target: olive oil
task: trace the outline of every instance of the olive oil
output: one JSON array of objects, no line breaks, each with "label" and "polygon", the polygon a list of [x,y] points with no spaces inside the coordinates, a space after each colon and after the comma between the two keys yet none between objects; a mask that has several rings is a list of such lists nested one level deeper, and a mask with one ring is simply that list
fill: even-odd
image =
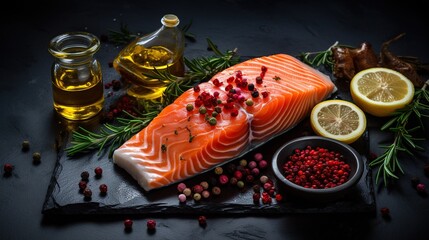
[{"label": "olive oil", "polygon": [[184,48],[184,36],[182,31],[177,28],[180,21],[176,15],[168,14],[161,19],[162,26],[156,31],[147,35],[138,38],[132,42],[122,50],[114,60],[113,65],[116,71],[119,72],[124,79],[129,81],[130,85],[127,90],[128,95],[132,96],[138,99],[150,100],[154,100],[161,97],[169,82],[164,80],[150,78],[146,76],[155,70],[162,71],[166,70],[176,76],[183,76],[185,69],[183,58]]},{"label": "olive oil", "polygon": [[168,82],[157,79],[152,79],[145,76],[145,74],[149,74],[156,69],[161,71],[166,70],[177,76],[183,76],[184,72],[183,56],[177,56],[170,50],[162,46],[155,46],[147,48],[140,45],[135,45],[127,49],[125,49],[119,57],[115,59],[113,66],[124,78],[130,81],[132,85],[128,90],[128,94],[136,98],[153,99],[159,98],[165,89]]},{"label": "olive oil", "polygon": [[57,72],[57,76],[52,76],[53,80],[52,84],[53,94],[54,108],[59,114],[68,119],[79,120],[87,119],[95,115],[101,111],[104,103],[102,79],[100,77],[102,72],[94,73],[90,73],[87,75],[83,74],[83,79],[78,79],[81,77],[82,73],[75,69],[64,69]]},{"label": "olive oil", "polygon": [[102,110],[104,102],[104,91],[101,68],[99,63],[93,56],[99,49],[100,43],[97,37],[91,34],[83,32],[72,32],[63,34],[56,37],[51,40],[48,51],[56,58],[51,70],[51,77],[53,96],[53,106],[57,113],[63,117],[70,120],[83,120],[88,119],[96,115]]}]

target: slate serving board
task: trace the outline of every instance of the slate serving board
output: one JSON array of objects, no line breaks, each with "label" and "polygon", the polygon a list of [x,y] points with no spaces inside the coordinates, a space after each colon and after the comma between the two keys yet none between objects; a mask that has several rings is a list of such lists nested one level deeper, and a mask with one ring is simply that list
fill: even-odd
[{"label": "slate serving board", "polygon": [[[141,188],[129,174],[115,165],[105,152],[100,154],[96,152],[85,154],[71,158],[65,154],[64,149],[70,142],[71,131],[76,129],[77,123],[58,118],[57,124],[59,148],[57,162],[42,210],[44,214],[152,214],[190,214],[218,214],[222,215],[241,214],[252,214],[256,215],[265,214],[322,213],[366,213],[373,214],[375,210],[375,200],[372,174],[368,167],[369,145],[369,130],[359,140],[351,145],[361,154],[366,165],[361,179],[356,188],[343,198],[336,201],[319,203],[305,202],[295,198],[282,190],[280,183],[277,183],[270,165],[261,173],[274,180],[276,188],[285,197],[280,203],[273,200],[272,204],[255,203],[252,197],[253,191],[252,184],[248,184],[242,189],[232,186],[222,187],[222,194],[218,196],[212,196],[197,202],[191,199],[179,204],[176,184],[147,192]],[[230,161],[233,162],[243,158],[250,159],[257,152],[261,152],[269,163],[275,151],[288,140],[305,135],[313,135],[308,118],[304,120],[292,129],[279,135],[260,146],[247,152],[239,158]],[[90,173],[88,186],[93,192],[91,199],[85,199],[78,186],[82,170]],[[347,82],[337,82],[332,78],[339,91],[330,97],[351,100]],[[214,176],[213,171],[209,171],[198,176],[184,181],[188,186],[204,181],[208,181]],[[100,125],[98,119],[93,119],[79,124],[91,129],[95,129]],[[105,196],[99,194],[99,186],[102,182],[108,186],[108,192]],[[96,178],[94,172],[95,167],[102,167],[103,173],[102,178]],[[116,98],[106,98],[108,102],[112,101]]]}]

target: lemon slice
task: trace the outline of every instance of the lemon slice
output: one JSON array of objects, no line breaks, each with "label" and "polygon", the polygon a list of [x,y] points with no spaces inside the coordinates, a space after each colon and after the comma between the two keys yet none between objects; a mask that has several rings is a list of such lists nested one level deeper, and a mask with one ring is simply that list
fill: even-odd
[{"label": "lemon slice", "polygon": [[411,81],[402,74],[396,71],[386,68],[370,68],[359,72],[354,76],[350,84],[350,90],[353,101],[358,106],[364,111],[372,115],[379,117],[383,117],[391,115],[396,110],[404,107],[412,101],[414,94],[414,87]]},{"label": "lemon slice", "polygon": [[344,100],[328,100],[318,103],[312,110],[310,116],[311,126],[316,134],[325,137],[331,138],[349,144],[354,142],[362,136],[366,128],[366,117],[364,112],[359,107],[352,103]]}]

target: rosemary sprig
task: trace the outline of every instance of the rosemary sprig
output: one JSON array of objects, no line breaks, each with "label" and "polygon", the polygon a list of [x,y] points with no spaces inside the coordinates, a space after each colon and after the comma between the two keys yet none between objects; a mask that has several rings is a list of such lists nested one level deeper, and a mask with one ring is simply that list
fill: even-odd
[{"label": "rosemary sprig", "polygon": [[74,131],[72,137],[71,146],[65,149],[68,156],[71,156],[81,152],[86,152],[91,150],[98,149],[98,156],[105,147],[109,146],[109,157],[112,156],[114,150],[136,133],[149,124],[149,122],[159,113],[156,111],[152,111],[137,117],[135,117],[125,112],[130,118],[117,118],[118,126],[107,123],[105,123],[98,133],[90,131],[82,127],[79,128],[80,131]]},{"label": "rosemary sprig", "polygon": [[[399,178],[397,174],[398,171],[403,174],[404,172],[400,164],[400,160],[398,156],[399,152],[405,152],[412,156],[413,156],[412,150],[425,150],[414,142],[425,139],[413,137],[412,133],[424,127],[421,117],[429,117],[429,115],[424,113],[429,111],[429,91],[425,89],[429,84],[429,80],[427,80],[423,87],[415,92],[413,100],[410,104],[394,113],[394,117],[387,122],[382,126],[381,130],[389,130],[394,133],[394,139],[393,143],[387,146],[381,146],[386,149],[384,153],[369,163],[369,167],[379,167],[376,176],[376,185],[382,175],[385,186],[387,186],[389,180],[397,179]],[[409,119],[414,116],[419,120],[419,126],[407,129],[407,126]]]},{"label": "rosemary sprig", "polygon": [[304,52],[299,54],[298,58],[305,63],[315,68],[316,68],[322,65],[332,72],[334,67],[335,63],[333,59],[333,55],[332,48],[337,47],[345,47],[352,48],[351,46],[345,45],[340,45],[338,41],[337,41],[327,49],[322,51],[310,52]]},{"label": "rosemary sprig", "polygon": [[215,74],[239,62],[239,58],[236,54],[236,50],[232,51],[228,51],[223,55],[208,38],[208,44],[212,46],[216,55],[211,57],[202,57],[191,60],[186,59],[185,63],[189,69],[184,76],[179,77],[172,74],[167,70],[163,71],[154,70],[152,74],[146,74],[146,76],[168,82],[167,86],[163,93],[160,101],[144,101],[141,107],[145,110],[137,118],[127,113],[129,118],[116,118],[117,122],[115,125],[111,124],[103,124],[98,132],[93,132],[87,129],[81,128],[72,133],[71,145],[65,149],[68,156],[72,156],[78,153],[86,152],[98,149],[98,155],[105,148],[109,147],[109,157],[111,157],[114,150],[120,146],[132,136],[148,125],[158,114],[163,108],[171,103],[184,92],[192,87],[197,83],[205,81],[212,77]]}]

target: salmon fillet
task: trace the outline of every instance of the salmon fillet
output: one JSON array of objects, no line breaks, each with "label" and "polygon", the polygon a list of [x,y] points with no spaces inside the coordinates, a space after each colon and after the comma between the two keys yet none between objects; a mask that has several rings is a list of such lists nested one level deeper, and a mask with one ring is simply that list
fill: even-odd
[{"label": "salmon fillet", "polygon": [[[207,171],[236,157],[247,150],[293,127],[305,118],[316,104],[327,98],[336,88],[328,76],[308,66],[292,56],[285,54],[277,54],[248,60],[231,67],[215,75],[210,81],[199,84],[196,88],[190,89],[177,98],[173,103],[163,109],[151,122],[147,127],[143,129],[114,151],[113,162],[128,172],[138,183],[146,191],[167,186]],[[186,109],[189,104],[194,106],[193,110]],[[207,111],[201,110],[202,106]]]}]

